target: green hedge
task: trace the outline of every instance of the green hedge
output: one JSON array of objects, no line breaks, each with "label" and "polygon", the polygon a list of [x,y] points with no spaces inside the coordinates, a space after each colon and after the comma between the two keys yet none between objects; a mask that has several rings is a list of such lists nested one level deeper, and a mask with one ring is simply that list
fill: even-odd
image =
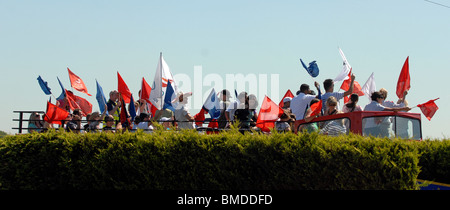
[{"label": "green hedge", "polygon": [[197,189],[220,190],[313,189],[419,189],[416,180],[419,173],[419,148],[406,141],[370,138],[366,138],[356,135],[333,137],[324,136],[316,133],[295,135],[290,133],[266,135],[254,133],[243,135],[236,130],[215,135],[199,134],[195,131],[171,132],[156,132],[150,135],[141,132],[118,134],[79,134],[51,131],[47,133],[10,136],[0,139],[0,189],[155,189],[184,190]]},{"label": "green hedge", "polygon": [[450,183],[450,140],[426,140],[421,142],[416,142],[415,144],[418,148],[420,156],[419,166],[421,167],[421,171],[418,178],[426,180],[435,181],[445,183]]}]

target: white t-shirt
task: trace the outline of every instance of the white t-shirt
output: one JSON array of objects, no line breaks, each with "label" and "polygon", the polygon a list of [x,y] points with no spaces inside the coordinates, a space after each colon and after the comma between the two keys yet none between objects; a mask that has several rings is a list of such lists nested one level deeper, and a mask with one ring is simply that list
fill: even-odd
[{"label": "white t-shirt", "polygon": [[186,119],[186,115],[189,114],[187,107],[183,105],[184,106],[178,107],[176,107],[180,109],[175,109],[174,114],[175,119],[178,121],[178,128],[183,129],[194,129],[193,122],[189,122],[188,119],[187,117]]},{"label": "white t-shirt", "polygon": [[153,126],[150,124],[148,123],[150,122],[141,122],[135,127],[138,129],[143,129],[148,131],[148,129],[149,129],[153,130]]},{"label": "white t-shirt", "polygon": [[306,111],[307,107],[314,98],[316,98],[316,96],[314,95],[307,95],[303,93],[300,93],[300,94],[296,96],[292,99],[290,104],[290,108],[292,112],[296,117],[296,120],[300,120],[304,119],[304,115]]},{"label": "white t-shirt", "polygon": [[[372,102],[366,105],[364,109],[364,111],[382,111],[386,108],[384,106],[375,101],[372,101]],[[380,118],[372,118],[374,119],[369,119],[367,120],[365,125],[364,128],[368,128],[377,127],[380,125],[376,123],[375,124],[375,120],[379,120]],[[383,117],[385,118],[381,118],[383,120],[381,121],[385,121],[388,118]]]}]

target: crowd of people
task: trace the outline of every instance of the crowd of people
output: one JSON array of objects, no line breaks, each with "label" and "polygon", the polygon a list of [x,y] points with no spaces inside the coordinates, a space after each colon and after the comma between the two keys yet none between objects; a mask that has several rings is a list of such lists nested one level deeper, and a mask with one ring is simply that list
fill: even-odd
[{"label": "crowd of people", "polygon": [[[150,133],[154,128],[154,123],[160,123],[165,130],[194,129],[203,126],[203,120],[199,123],[186,106],[192,93],[178,92],[173,103],[175,107],[164,107],[160,110],[152,111],[147,101],[142,99],[132,102],[134,106],[124,107],[119,91],[114,90],[109,93],[109,97],[103,113],[96,112],[84,114],[80,108],[71,111],[66,99],[57,102],[58,106],[70,112],[67,118],[61,123],[60,128],[74,132],[117,132],[123,130],[132,130],[142,129]],[[355,77],[352,73],[350,87],[346,92],[334,92],[334,80],[328,79],[323,82],[324,90],[321,90],[319,83],[315,81],[314,85],[317,90],[318,94],[311,90],[309,84],[302,84],[294,97],[284,97],[283,102],[282,113],[275,125],[275,129],[282,132],[291,132],[295,130],[293,126],[295,121],[304,119],[307,123],[319,116],[324,116],[359,111],[409,111],[408,103],[405,99],[407,92],[396,102],[386,100],[388,91],[383,88],[371,94],[372,101],[363,108],[358,104],[359,96],[352,91]],[[247,130],[260,130],[257,126],[258,112],[257,113],[258,101],[256,95],[241,91],[233,101],[229,90],[224,89],[217,94],[220,101],[220,115],[217,120],[217,129],[227,129],[234,123],[242,129]],[[300,128],[309,132],[317,131],[323,134],[332,135],[338,135],[346,132],[345,122],[336,120],[325,123],[312,123],[306,124]],[[28,132],[42,132],[54,126],[45,122],[39,113],[31,113],[29,121]],[[388,118],[380,118],[380,121],[370,122],[367,126],[368,132],[374,134],[380,131],[380,127]],[[137,114],[133,120],[130,116],[124,123],[120,116],[122,108],[130,109],[134,108]],[[313,115],[312,106],[322,100],[322,112]],[[348,96],[350,100],[340,108],[338,103]]]}]

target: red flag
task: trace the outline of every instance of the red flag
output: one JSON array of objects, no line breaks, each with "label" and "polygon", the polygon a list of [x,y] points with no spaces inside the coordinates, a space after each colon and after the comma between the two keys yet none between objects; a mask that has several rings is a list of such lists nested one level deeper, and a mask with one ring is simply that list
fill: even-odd
[{"label": "red flag", "polygon": [[122,94],[123,99],[125,102],[126,103],[130,103],[131,97],[131,93],[128,87],[124,81],[119,73],[120,72],[117,72],[118,80],[118,92]]},{"label": "red flag", "polygon": [[294,98],[294,96],[290,89],[288,89],[284,96],[281,100],[279,104],[280,107],[283,107],[284,105],[284,104],[283,100],[287,97]]},{"label": "red flag", "polygon": [[72,88],[80,92],[82,92],[88,95],[89,96],[91,96],[91,94],[89,94],[85,85],[82,79],[76,75],[68,68],[67,69],[69,74],[69,78],[71,83]]},{"label": "red flag", "polygon": [[[209,122],[208,127],[209,128],[218,128],[218,123],[217,119],[213,119]],[[208,131],[205,133],[210,134],[217,134],[220,132],[218,131]]]},{"label": "red flag", "polygon": [[319,100],[319,102],[317,102],[311,105],[310,108],[312,112],[310,116],[314,116],[320,114],[322,109],[322,100]]},{"label": "red flag", "polygon": [[44,120],[51,124],[57,124],[61,125],[61,121],[66,119],[69,114],[67,111],[49,102],[47,102],[47,108],[46,113],[44,117]]},{"label": "red flag", "polygon": [[119,116],[121,124],[122,124],[123,129],[126,129],[131,127],[131,121],[130,123],[128,112],[127,112],[124,99],[122,97],[122,104],[120,112],[120,116]]},{"label": "red flag", "polygon": [[259,112],[256,124],[257,127],[261,128],[262,131],[269,132],[270,130],[268,129],[273,128],[274,128],[275,124],[275,123],[278,119],[283,113],[283,109],[282,109],[269,98],[269,97],[265,96]]},{"label": "red flag", "polygon": [[151,88],[144,78],[143,76],[142,80],[141,91],[140,95],[140,99],[143,99],[148,102],[146,103],[151,103],[150,100],[149,100],[152,89]]},{"label": "red flag", "polygon": [[[343,82],[340,88],[341,89],[345,91],[348,91],[350,87],[351,79],[351,75],[352,71],[351,69],[348,75],[349,78]],[[364,92],[362,92],[362,88],[358,82],[356,81],[354,81],[353,93],[359,94],[357,95],[359,96],[363,96],[364,94]],[[344,103],[347,103],[349,99],[347,98],[349,97],[345,97],[344,99]]]},{"label": "red flag", "polygon": [[398,80],[397,85],[396,93],[399,98],[403,98],[404,91],[406,91],[410,89],[410,83],[409,64],[409,56],[408,56],[403,66]]},{"label": "red flag", "polygon": [[71,110],[77,109],[81,109],[83,113],[82,112],[83,116],[88,116],[86,115],[92,112],[92,105],[90,102],[83,98],[75,95],[70,91],[67,91],[66,89],[66,95],[69,102],[69,105]]},{"label": "red flag", "polygon": [[435,112],[439,109],[437,105],[436,105],[434,101],[438,100],[440,98],[436,98],[438,99],[430,100],[425,103],[417,105],[417,107],[419,107],[424,115],[425,115],[428,120],[430,121],[433,116],[434,116]]},{"label": "red flag", "polygon": [[207,112],[206,110],[202,108],[199,113],[198,113],[194,116],[195,124],[198,126],[202,126],[203,122],[205,119],[205,115]]}]

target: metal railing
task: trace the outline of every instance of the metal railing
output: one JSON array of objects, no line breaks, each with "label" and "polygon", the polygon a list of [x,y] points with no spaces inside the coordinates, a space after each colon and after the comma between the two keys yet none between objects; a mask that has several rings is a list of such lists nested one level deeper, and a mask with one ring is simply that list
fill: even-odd
[{"label": "metal railing", "polygon": [[[34,113],[45,114],[45,112],[41,111],[13,111],[13,113],[19,113],[19,118],[17,119],[13,119],[13,121],[15,121],[19,122],[19,123],[18,127],[14,127],[11,129],[18,130],[18,134],[22,134],[24,129],[25,130],[42,130],[45,128],[30,128],[27,126],[24,127],[23,123],[25,122],[32,121],[27,118],[28,119],[24,119],[24,114],[30,114]],[[195,128],[195,129],[200,132],[204,132],[208,131],[211,132],[216,132],[232,130],[229,128],[219,128],[203,127],[204,126]],[[205,120],[203,121],[188,121],[170,120],[164,121],[158,120],[160,121],[153,120],[147,121],[150,122],[169,122],[173,125],[174,122],[191,122],[193,123],[198,122],[202,122],[202,124],[208,124],[211,122],[211,118],[205,118]],[[244,128],[239,128],[239,131],[243,132],[248,131],[253,131],[260,132],[259,129],[255,130],[256,129]],[[104,126],[106,124],[104,120],[80,120],[81,123],[88,123],[89,121],[93,122],[94,121],[99,121],[103,123]],[[88,129],[86,129],[83,127],[80,128],[75,130],[78,131],[91,131]],[[31,120],[34,121],[38,121],[43,123],[41,124],[44,124],[44,120],[40,119],[42,120]],[[105,130],[101,128],[99,129],[95,129],[95,131],[101,131]],[[152,131],[152,129],[143,129],[141,130],[148,131]],[[217,122],[221,122],[223,121],[217,120]],[[138,129],[130,129],[134,131]],[[233,121],[226,121],[229,122],[233,123]],[[178,128],[177,130],[182,130]],[[60,128],[56,128],[54,129],[58,129]]]}]

